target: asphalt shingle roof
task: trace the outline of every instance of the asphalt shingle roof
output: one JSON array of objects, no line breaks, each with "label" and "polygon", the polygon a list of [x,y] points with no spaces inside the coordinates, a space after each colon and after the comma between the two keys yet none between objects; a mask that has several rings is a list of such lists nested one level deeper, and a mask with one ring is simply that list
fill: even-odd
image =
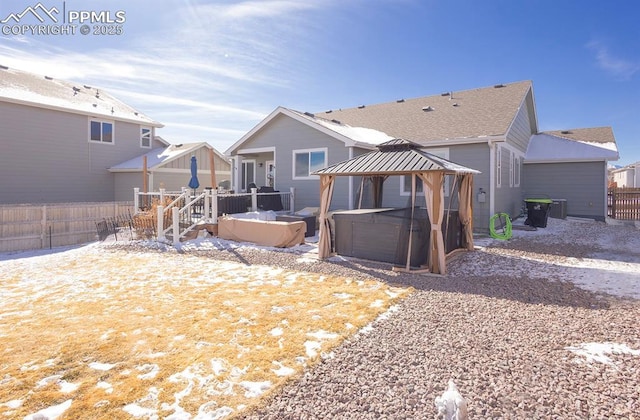
[{"label": "asphalt shingle roof", "polygon": [[422,97],[410,99],[403,99],[392,102],[314,113],[315,117],[339,121],[354,127],[365,127],[377,130],[396,138],[403,138],[425,145],[431,141],[505,135],[533,84],[529,80],[507,84]]},{"label": "asphalt shingle roof", "polygon": [[107,92],[99,88],[79,83],[73,83],[6,67],[0,65],[0,100],[48,108],[58,109],[86,115],[100,116],[116,120],[122,120],[162,127],[161,124],[112,96]]}]

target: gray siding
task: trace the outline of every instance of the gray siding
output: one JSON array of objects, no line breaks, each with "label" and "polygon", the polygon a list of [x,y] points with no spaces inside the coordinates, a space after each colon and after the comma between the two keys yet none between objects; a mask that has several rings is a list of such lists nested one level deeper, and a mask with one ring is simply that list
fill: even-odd
[{"label": "gray siding", "polygon": [[114,126],[115,144],[98,144],[88,142],[89,117],[52,110],[0,102],[0,203],[41,203],[114,201],[114,176],[106,169],[149,150],[140,148],[140,125],[115,121]]},{"label": "gray siding", "polygon": [[[519,188],[511,184],[511,172],[510,168],[511,162],[511,156],[513,152],[504,147],[498,145],[502,150],[501,156],[502,160],[502,169],[501,186],[495,188],[495,213],[506,213],[510,215],[513,220],[521,214],[523,205],[523,189],[522,180]],[[487,230],[489,218],[493,215],[487,213]],[[515,169],[515,162],[514,160],[514,171]],[[496,169],[496,178],[497,176],[497,167]],[[522,178],[522,169],[521,171],[521,180]]]},{"label": "gray siding", "polygon": [[507,134],[506,139],[508,143],[517,149],[523,152],[526,152],[531,135],[537,132],[534,120],[532,95],[530,91],[522,105],[517,113],[509,132]]},{"label": "gray siding", "polygon": [[524,189],[524,195],[529,198],[542,197],[567,200],[567,214],[570,216],[591,218],[602,221],[606,219],[606,162],[577,162],[575,163],[547,163],[525,164],[523,173]]},{"label": "gray siding", "polygon": [[[319,189],[319,178],[307,180],[293,180],[293,151],[303,149],[327,148],[328,154],[328,165],[349,159],[349,150],[344,143],[306,125],[286,116],[280,115],[264,127],[242,146],[242,149],[276,147],[275,157],[276,175],[275,183],[279,191],[287,191],[291,186],[296,189],[296,211],[306,207],[319,207],[320,194]],[[349,209],[348,196],[348,190],[349,186],[347,177],[339,177],[335,183],[331,209]]]}]

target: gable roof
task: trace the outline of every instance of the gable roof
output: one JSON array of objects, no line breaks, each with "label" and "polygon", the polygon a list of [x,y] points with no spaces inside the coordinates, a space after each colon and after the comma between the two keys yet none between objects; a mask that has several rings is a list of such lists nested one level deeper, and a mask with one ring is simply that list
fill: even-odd
[{"label": "gable roof", "polygon": [[6,67],[0,65],[0,101],[64,111],[79,114],[129,122],[157,127],[162,127],[163,125],[122,102],[101,89],[87,85],[69,82]]},{"label": "gable roof", "polygon": [[[314,114],[317,118],[334,119],[348,125],[371,128],[388,134],[396,138],[404,138],[423,145],[444,140],[469,139],[506,135],[519,110],[532,90],[531,80],[461,91],[447,92],[442,94],[371,105],[365,105],[354,108],[333,110]],[[530,108],[531,118],[537,128],[537,119],[533,103]]]},{"label": "gable roof", "polygon": [[147,156],[147,166],[148,170],[153,170],[185,155],[191,154],[202,147],[212,150],[223,160],[227,162],[227,158],[221,154],[207,142],[197,142],[199,143],[179,144],[173,144],[165,148],[157,148],[137,157],[128,160],[124,162],[109,168],[109,172],[134,172],[143,170],[143,157]]},{"label": "gable roof", "polygon": [[524,163],[539,163],[548,162],[618,160],[619,156],[617,147],[611,127],[596,127],[566,130],[558,130],[543,132],[532,136],[525,155]]},{"label": "gable roof", "polygon": [[364,148],[373,149],[376,145],[394,138],[385,133],[374,129],[360,126],[353,126],[341,123],[341,122],[315,116],[314,114],[301,112],[280,106],[276,109],[240,139],[225,151],[225,155],[230,155],[234,152],[240,149],[242,145],[277,117],[283,115],[294,119],[308,126],[324,133],[340,141],[344,142],[346,146],[355,146]]},{"label": "gable roof", "polygon": [[418,144],[402,139],[394,139],[378,145],[378,150],[370,152],[313,172],[317,175],[405,175],[428,171],[443,171],[447,173],[456,173],[479,174],[479,171],[460,165],[422,150]]}]

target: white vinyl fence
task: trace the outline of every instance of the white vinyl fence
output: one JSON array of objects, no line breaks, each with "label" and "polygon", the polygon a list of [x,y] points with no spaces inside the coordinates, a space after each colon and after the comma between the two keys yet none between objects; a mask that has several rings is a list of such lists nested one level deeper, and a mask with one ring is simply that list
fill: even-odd
[{"label": "white vinyl fence", "polygon": [[95,241],[97,237],[96,223],[104,219],[134,213],[134,207],[132,202],[94,202],[92,203],[36,204],[8,204],[0,205],[0,252],[5,252],[40,249],[79,244]]}]

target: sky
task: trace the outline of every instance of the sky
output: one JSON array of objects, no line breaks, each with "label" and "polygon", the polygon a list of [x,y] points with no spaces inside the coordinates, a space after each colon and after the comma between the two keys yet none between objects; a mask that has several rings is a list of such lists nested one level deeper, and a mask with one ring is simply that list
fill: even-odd
[{"label": "sky", "polygon": [[[41,0],[42,9],[59,11],[57,24],[45,16],[42,26],[75,26],[75,33],[16,34],[26,24],[40,24],[32,14],[0,25],[0,65],[100,87],[164,125],[157,133],[171,143],[206,141],[223,153],[279,105],[309,113],[385,102],[525,80],[532,80],[540,131],[606,126],[612,127],[621,154],[617,166],[640,161],[640,24],[640,3],[634,0],[599,1],[427,0],[250,0],[242,1],[148,0]],[[38,0],[0,2],[0,21],[38,5]],[[80,23],[80,12],[88,12],[89,19]],[[88,25],[90,34],[80,34],[82,24]]]}]

